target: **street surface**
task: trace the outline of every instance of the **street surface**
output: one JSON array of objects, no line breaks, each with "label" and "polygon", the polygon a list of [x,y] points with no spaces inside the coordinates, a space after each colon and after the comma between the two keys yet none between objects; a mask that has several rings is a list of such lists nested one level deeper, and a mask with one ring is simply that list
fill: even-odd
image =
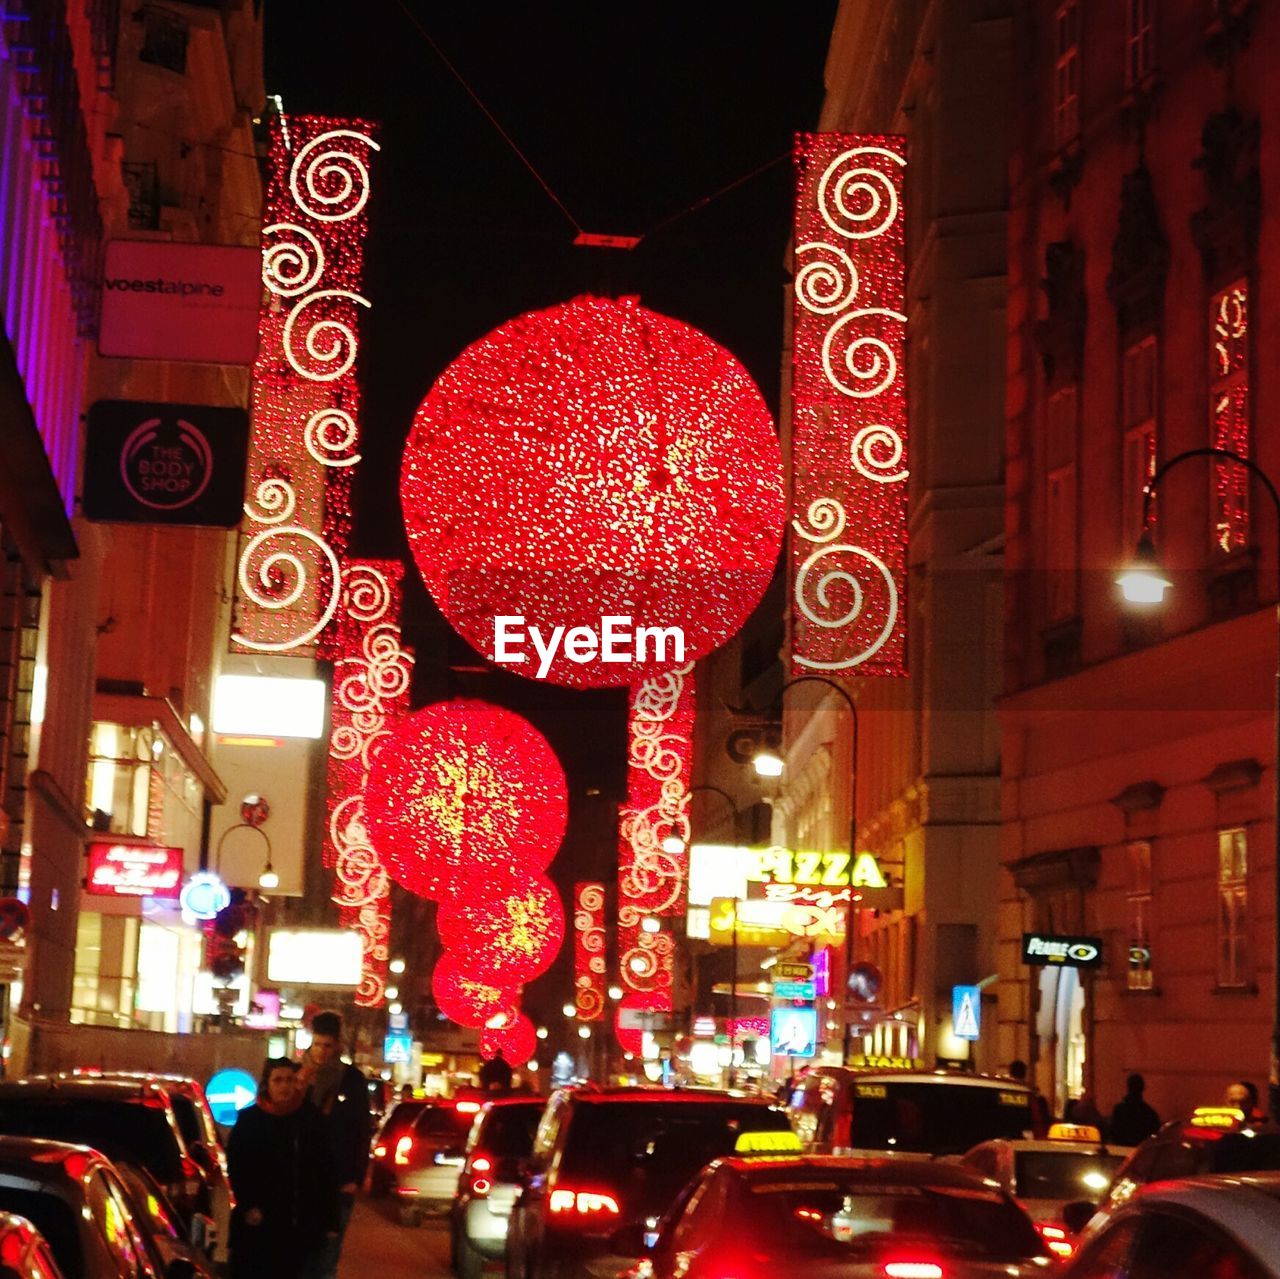
[{"label": "street surface", "polygon": [[368,1279],[373,1274],[379,1279],[435,1279],[449,1274],[448,1228],[443,1218],[416,1228],[402,1227],[396,1219],[392,1200],[361,1200],[357,1204],[345,1239],[337,1279]]}]

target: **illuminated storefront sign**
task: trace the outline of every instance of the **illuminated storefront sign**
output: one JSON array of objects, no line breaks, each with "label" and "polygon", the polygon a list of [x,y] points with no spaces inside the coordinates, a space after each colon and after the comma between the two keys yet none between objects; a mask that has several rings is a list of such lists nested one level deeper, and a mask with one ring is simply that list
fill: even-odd
[{"label": "illuminated storefront sign", "polygon": [[363,949],[359,935],[353,931],[338,929],[277,930],[270,933],[267,968],[269,982],[281,985],[314,985],[334,988],[359,986],[361,981]]},{"label": "illuminated storefront sign", "polygon": [[843,937],[845,914],[844,907],[827,907],[761,900],[734,901],[730,898],[715,898],[711,904],[709,938],[713,944],[731,945],[736,930],[738,944],[772,946],[785,946],[797,937]]},{"label": "illuminated storefront sign", "polygon": [[1035,966],[1049,965],[1088,968],[1099,967],[1102,961],[1102,939],[1092,937],[1023,933],[1022,956],[1024,964]]},{"label": "illuminated storefront sign", "polygon": [[91,843],[88,848],[87,892],[98,895],[152,897],[176,900],[182,891],[183,849],[179,847],[159,847],[123,844]]},{"label": "illuminated storefront sign", "polygon": [[179,898],[184,919],[190,922],[212,920],[231,903],[231,895],[227,886],[218,875],[208,871],[198,871],[193,873],[181,890]]}]

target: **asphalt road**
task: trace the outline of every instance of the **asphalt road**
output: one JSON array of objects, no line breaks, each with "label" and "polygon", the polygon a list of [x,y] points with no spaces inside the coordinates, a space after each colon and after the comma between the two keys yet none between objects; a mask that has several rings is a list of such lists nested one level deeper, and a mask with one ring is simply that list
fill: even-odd
[{"label": "asphalt road", "polygon": [[438,1220],[413,1228],[401,1226],[394,1214],[394,1206],[391,1200],[361,1200],[357,1203],[345,1239],[338,1273],[339,1279],[440,1279],[450,1275],[448,1233],[445,1221]]}]

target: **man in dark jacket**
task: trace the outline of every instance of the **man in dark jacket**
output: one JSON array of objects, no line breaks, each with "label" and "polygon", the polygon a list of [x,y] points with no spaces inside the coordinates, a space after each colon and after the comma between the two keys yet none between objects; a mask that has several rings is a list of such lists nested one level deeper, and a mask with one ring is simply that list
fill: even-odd
[{"label": "man in dark jacket", "polygon": [[1114,1107],[1107,1135],[1108,1141],[1116,1145],[1135,1146],[1158,1131],[1160,1123],[1157,1113],[1144,1099],[1145,1081],[1141,1074],[1133,1073],[1128,1076],[1126,1096]]},{"label": "man in dark jacket", "polygon": [[327,1132],[333,1179],[339,1187],[341,1208],[340,1231],[320,1256],[311,1279],[335,1279],[343,1237],[353,1209],[355,1197],[364,1179],[370,1155],[371,1125],[367,1082],[360,1069],[341,1060],[341,1016],[333,1010],[315,1013],[311,1023],[312,1041],[304,1056],[299,1078],[308,1089],[309,1100],[323,1118]]}]

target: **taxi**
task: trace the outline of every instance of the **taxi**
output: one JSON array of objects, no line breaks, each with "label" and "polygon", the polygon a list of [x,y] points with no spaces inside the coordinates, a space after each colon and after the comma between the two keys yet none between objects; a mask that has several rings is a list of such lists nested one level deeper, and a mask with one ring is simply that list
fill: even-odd
[{"label": "taxi", "polygon": [[1066,1257],[1072,1253],[1069,1233],[1062,1221],[1065,1205],[1085,1199],[1099,1200],[1111,1184],[1113,1177],[1134,1148],[1105,1145],[1098,1127],[1058,1122],[1050,1127],[1045,1140],[994,1140],[978,1144],[964,1155],[959,1163],[998,1184],[1024,1207],[1055,1255]]}]

